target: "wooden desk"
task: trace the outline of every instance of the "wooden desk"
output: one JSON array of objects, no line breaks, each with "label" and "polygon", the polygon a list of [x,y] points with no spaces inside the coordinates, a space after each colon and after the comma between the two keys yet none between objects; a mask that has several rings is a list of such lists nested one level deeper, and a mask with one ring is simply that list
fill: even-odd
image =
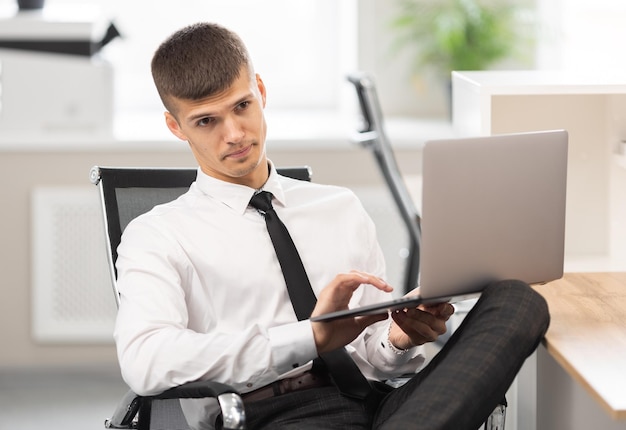
[{"label": "wooden desk", "polygon": [[567,273],[562,279],[534,288],[547,300],[551,314],[551,323],[544,340],[544,344],[548,352],[567,372],[576,381],[583,386],[613,419],[626,421],[626,273]]}]

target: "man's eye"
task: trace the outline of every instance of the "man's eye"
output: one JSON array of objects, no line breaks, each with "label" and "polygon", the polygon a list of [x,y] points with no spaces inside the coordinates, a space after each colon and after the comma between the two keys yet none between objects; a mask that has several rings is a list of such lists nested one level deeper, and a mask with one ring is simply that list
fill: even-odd
[{"label": "man's eye", "polygon": [[250,104],[250,102],[249,101],[246,101],[242,102],[237,106],[238,110],[245,110]]},{"label": "man's eye", "polygon": [[206,118],[202,118],[197,121],[197,126],[206,126],[215,121],[214,120],[214,119],[210,117],[204,117]]}]

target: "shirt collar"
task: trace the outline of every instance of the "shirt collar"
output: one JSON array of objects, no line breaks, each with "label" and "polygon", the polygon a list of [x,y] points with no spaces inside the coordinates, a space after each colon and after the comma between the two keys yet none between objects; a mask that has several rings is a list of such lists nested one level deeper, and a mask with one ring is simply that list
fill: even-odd
[{"label": "shirt collar", "polygon": [[[256,190],[247,186],[223,181],[207,175],[199,167],[196,180],[196,185],[203,194],[207,195],[231,208],[236,212],[240,214],[245,213],[250,201]],[[276,201],[281,205],[285,206],[285,195],[281,181],[272,162],[268,160],[270,168],[269,178],[262,188],[263,191],[267,191],[272,193]]]}]

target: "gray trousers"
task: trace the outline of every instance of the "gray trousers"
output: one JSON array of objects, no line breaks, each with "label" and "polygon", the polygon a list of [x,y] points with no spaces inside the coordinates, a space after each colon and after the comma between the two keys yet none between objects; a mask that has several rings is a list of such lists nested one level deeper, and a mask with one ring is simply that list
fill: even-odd
[{"label": "gray trousers", "polygon": [[248,428],[280,430],[381,429],[477,430],[505,395],[505,394],[525,360],[537,347],[549,325],[549,313],[545,300],[527,285],[518,281],[503,281],[488,286],[476,304],[442,349],[425,368],[414,376],[402,387],[395,389],[378,386],[373,395],[365,401],[354,400],[343,396],[333,387],[310,389],[264,400],[246,405]]}]

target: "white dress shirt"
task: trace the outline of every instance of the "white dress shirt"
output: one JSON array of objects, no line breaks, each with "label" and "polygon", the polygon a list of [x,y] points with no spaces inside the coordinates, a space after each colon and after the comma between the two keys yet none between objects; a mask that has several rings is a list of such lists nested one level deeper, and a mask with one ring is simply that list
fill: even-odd
[{"label": "white dress shirt", "polygon": [[[197,180],[184,195],[170,203],[161,205],[132,221],[124,232],[117,259],[118,283],[121,300],[115,328],[115,339],[123,378],[138,395],[150,395],[189,381],[209,379],[229,384],[241,392],[251,391],[277,380],[306,371],[317,354],[309,320],[297,321],[263,217],[247,204],[256,190],[245,186],[224,182],[203,174],[198,168]],[[272,165],[270,176],[263,189],[272,193],[275,210],[288,229],[298,250],[316,295],[338,274],[355,269],[384,277],[384,259],[377,241],[374,224],[355,195],[349,189],[295,180],[278,175]],[[380,345],[386,341],[388,322],[381,322],[368,328],[346,348],[368,379],[383,379],[417,369],[423,362],[420,347],[408,354],[398,355]],[[365,284],[355,291],[350,307],[391,299],[390,295]]]}]

